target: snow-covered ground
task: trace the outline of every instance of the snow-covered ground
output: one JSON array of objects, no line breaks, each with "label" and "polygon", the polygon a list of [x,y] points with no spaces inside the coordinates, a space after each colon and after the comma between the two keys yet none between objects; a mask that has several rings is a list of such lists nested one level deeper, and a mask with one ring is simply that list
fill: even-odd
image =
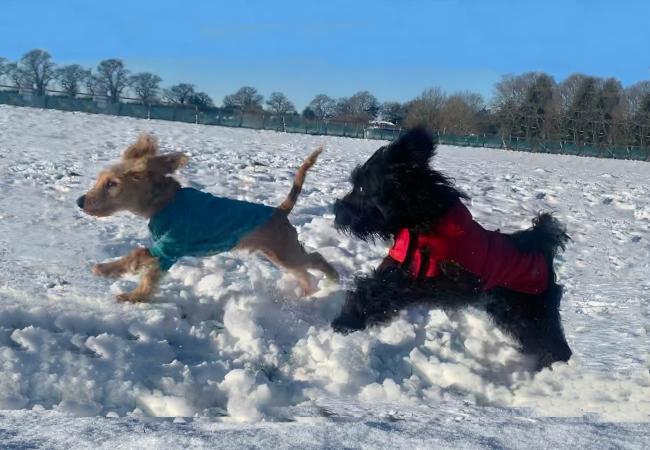
[{"label": "snow-covered ground", "polygon": [[[534,375],[527,371],[529,364],[481,312],[472,310],[450,314],[415,307],[390,325],[342,337],[328,328],[354,275],[369,271],[386,253],[385,245],[364,243],[335,233],[330,207],[334,199],[346,192],[348,172],[372,153],[381,142],[256,131],[0,106],[0,442],[12,448],[31,446],[53,448],[155,446],[357,447],[362,445],[388,447],[650,447],[650,387],[648,334],[650,319],[650,164],[646,163],[449,147],[441,147],[435,163],[472,196],[471,211],[485,226],[508,231],[526,227],[537,210],[553,210],[567,225],[574,242],[558,261],[559,276],[566,289],[562,307],[563,322],[574,359]],[[100,220],[84,215],[74,204],[101,168],[118,158],[122,150],[144,130],[158,135],[163,151],[182,150],[191,156],[190,164],[178,175],[182,183],[214,193],[276,206],[288,193],[295,168],[311,148],[324,143],[327,151],[309,175],[302,195],[291,217],[307,247],[320,250],[344,275],[340,287],[316,276],[321,290],[313,298],[299,299],[296,282],[259,257],[228,253],[205,259],[185,259],[173,267],[152,303],[144,305],[117,304],[113,295],[134,286],[134,278],[114,282],[92,276],[90,264],[119,256],[148,240],[146,222],[128,214]]]}]

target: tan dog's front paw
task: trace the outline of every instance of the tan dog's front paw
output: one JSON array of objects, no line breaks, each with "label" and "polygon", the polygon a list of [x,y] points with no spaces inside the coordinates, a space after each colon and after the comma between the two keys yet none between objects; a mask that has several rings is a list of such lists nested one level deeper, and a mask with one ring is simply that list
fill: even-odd
[{"label": "tan dog's front paw", "polygon": [[319,290],[319,288],[310,284],[311,285],[305,286],[303,286],[303,296],[305,297],[309,297],[318,292]]},{"label": "tan dog's front paw", "polygon": [[111,263],[100,263],[94,265],[91,270],[93,274],[99,276],[115,278],[121,276],[124,272],[120,267],[115,264]]},{"label": "tan dog's front paw", "polygon": [[141,293],[135,292],[131,292],[129,293],[124,293],[117,295],[118,302],[143,303],[148,302],[148,296]]}]

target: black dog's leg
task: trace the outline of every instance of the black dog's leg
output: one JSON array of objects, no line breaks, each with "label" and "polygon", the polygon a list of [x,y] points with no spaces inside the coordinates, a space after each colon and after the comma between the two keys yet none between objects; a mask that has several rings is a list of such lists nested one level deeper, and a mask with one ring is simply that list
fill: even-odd
[{"label": "black dog's leg", "polygon": [[559,308],[563,292],[562,286],[553,283],[545,295],[542,302],[543,306],[542,317],[542,328],[544,335],[543,339],[546,359],[540,360],[540,367],[547,367],[554,362],[561,361],[565,362],[570,359],[572,352],[566,340],[561,321]]},{"label": "black dog's leg", "polygon": [[362,329],[370,325],[386,323],[403,309],[417,303],[424,303],[433,307],[439,307],[445,309],[455,309],[473,303],[477,297],[472,293],[462,293],[446,285],[444,281],[435,281],[417,282],[401,268],[391,263],[389,257],[370,277],[357,278],[356,289],[347,293],[345,303],[339,316],[331,323],[335,331],[345,333]]},{"label": "black dog's leg", "polygon": [[405,277],[400,268],[392,268],[388,270],[376,270],[371,277],[361,277],[357,279],[354,291],[348,291],[342,310],[339,315],[332,323],[333,329],[338,332],[345,333],[363,329],[368,325],[387,322],[403,308],[415,299],[408,298],[402,288],[406,284],[400,279]]},{"label": "black dog's leg", "polygon": [[516,340],[520,346],[522,353],[532,355],[537,358],[537,369],[540,370],[558,361],[568,361],[572,353],[565,338],[560,319],[559,306],[562,293],[562,287],[553,283],[546,293],[540,296],[536,296],[506,292],[501,292],[493,296],[493,300],[486,305],[486,310],[491,316],[497,326]]}]

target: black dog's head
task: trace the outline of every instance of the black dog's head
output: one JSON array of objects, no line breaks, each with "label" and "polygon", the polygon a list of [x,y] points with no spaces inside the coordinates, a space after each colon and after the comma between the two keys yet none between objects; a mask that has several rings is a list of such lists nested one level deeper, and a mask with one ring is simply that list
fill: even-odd
[{"label": "black dog's head", "polygon": [[350,233],[362,239],[371,239],[375,237],[388,239],[403,228],[426,230],[433,226],[440,217],[460,198],[467,198],[464,194],[455,188],[450,180],[430,167],[430,160],[434,156],[437,143],[424,128],[415,128],[391,144],[380,148],[365,163],[354,170],[351,177],[353,188],[344,198],[337,200],[334,206],[335,224],[339,230]]}]

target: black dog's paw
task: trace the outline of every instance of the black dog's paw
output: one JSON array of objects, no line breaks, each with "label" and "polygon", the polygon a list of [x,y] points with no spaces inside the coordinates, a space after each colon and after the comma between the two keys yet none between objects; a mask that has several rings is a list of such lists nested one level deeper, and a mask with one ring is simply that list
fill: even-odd
[{"label": "black dog's paw", "polygon": [[360,314],[354,308],[350,308],[349,302],[343,309],[337,318],[332,321],[332,329],[338,333],[344,334],[348,334],[365,329],[367,324],[364,316]]},{"label": "black dog's paw", "polygon": [[537,356],[537,360],[536,371],[540,371],[546,369],[553,370],[552,364],[559,362],[567,363],[570,358],[572,354],[570,349],[567,344],[565,348],[546,350],[541,352]]},{"label": "black dog's paw", "polygon": [[357,315],[351,314],[345,314],[343,313],[333,320],[331,324],[332,327],[335,332],[346,335],[352,332],[362,330],[366,328],[366,324],[365,320],[361,317]]},{"label": "black dog's paw", "polygon": [[559,362],[568,362],[572,355],[572,352],[562,333],[552,336],[548,336],[543,342],[543,347],[538,354],[538,371],[547,368],[552,369],[552,364]]}]

